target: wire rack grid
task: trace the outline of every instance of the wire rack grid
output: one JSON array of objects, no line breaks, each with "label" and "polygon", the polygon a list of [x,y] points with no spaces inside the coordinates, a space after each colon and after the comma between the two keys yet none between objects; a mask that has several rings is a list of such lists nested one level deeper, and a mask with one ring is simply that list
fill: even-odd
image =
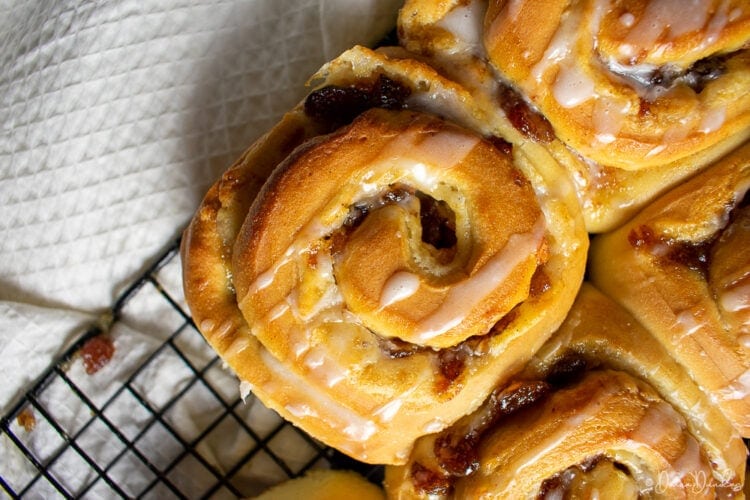
[{"label": "wire rack grid", "polygon": [[[357,471],[376,483],[382,480],[382,468],[359,463],[332,449],[324,446],[285,421],[249,395],[243,401],[235,378],[204,340],[193,323],[181,294],[178,239],[121,295],[101,323],[90,327],[33,385],[0,422],[0,494],[12,498],[234,498],[251,496],[287,478],[297,477],[314,468],[344,468]],[[92,366],[92,356],[103,358]]]}]

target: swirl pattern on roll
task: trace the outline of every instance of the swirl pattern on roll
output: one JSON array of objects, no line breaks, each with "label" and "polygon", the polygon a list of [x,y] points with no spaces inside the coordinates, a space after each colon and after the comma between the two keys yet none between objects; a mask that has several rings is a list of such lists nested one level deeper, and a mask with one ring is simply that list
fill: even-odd
[{"label": "swirl pattern on roll", "polygon": [[434,2],[429,0],[407,0],[399,18],[399,42],[471,89],[484,106],[501,108],[517,131],[516,142],[541,144],[566,168],[576,190],[590,232],[602,232],[616,228],[661,193],[699,171],[750,137],[750,98],[745,90],[750,82],[750,54],[746,48],[750,35],[750,13],[745,2],[695,1],[683,16],[680,2],[663,0],[616,2],[601,0],[540,2],[479,0]]},{"label": "swirl pattern on roll", "polygon": [[577,203],[561,178],[560,167],[541,151],[521,151],[497,134],[507,126],[500,117],[486,115],[464,88],[397,51],[376,52],[356,47],[325,66],[314,79],[317,87],[213,187],[187,231],[182,248],[187,299],[198,328],[242,380],[242,387],[316,438],[360,460],[375,463],[402,463],[417,437],[441,429],[477,407],[494,386],[524,364],[562,321],[583,277],[588,240]]},{"label": "swirl pattern on roll", "polygon": [[741,495],[744,479],[744,464],[747,452],[737,431],[670,355],[626,310],[585,282],[567,320],[511,383],[496,389],[480,409],[443,432],[420,438],[407,465],[387,468],[385,485],[389,498],[641,498],[733,498]]},{"label": "swirl pattern on roll", "polygon": [[750,37],[750,8],[745,1],[702,1],[691,4],[687,14],[683,3],[666,0],[633,0],[615,3],[602,0],[519,2],[491,1],[484,37],[490,59],[503,75],[516,84],[538,107],[549,120],[562,140],[584,155],[602,164],[635,170],[675,161],[712,146],[747,126],[750,119],[750,97],[745,89],[750,78],[750,58],[746,45]]},{"label": "swirl pattern on roll", "polygon": [[591,253],[591,277],[596,285],[631,311],[652,333],[729,418],[744,437],[750,436],[750,271],[750,229],[747,193],[750,188],[750,145],[745,145],[697,176],[655,201],[623,227],[598,239]]}]

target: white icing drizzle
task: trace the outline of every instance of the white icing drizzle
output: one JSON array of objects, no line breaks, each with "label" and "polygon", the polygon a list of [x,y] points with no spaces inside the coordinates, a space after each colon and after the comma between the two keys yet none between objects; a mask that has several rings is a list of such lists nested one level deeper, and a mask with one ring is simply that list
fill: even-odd
[{"label": "white icing drizzle", "polygon": [[721,128],[725,121],[726,114],[726,110],[724,107],[712,108],[704,114],[699,126],[698,129],[701,133],[707,134],[716,131]]},{"label": "white icing drizzle", "polygon": [[700,447],[694,436],[688,435],[685,441],[685,448],[681,456],[674,462],[673,467],[675,473],[681,482],[686,478],[690,476],[695,477],[695,472],[707,469],[707,465],[701,453]]},{"label": "white icing drizzle", "polygon": [[385,283],[380,298],[380,307],[383,308],[412,296],[419,288],[420,284],[420,280],[418,276],[410,272],[405,271],[401,271],[393,274]]},{"label": "white icing drizzle", "polygon": [[331,358],[326,350],[319,346],[310,349],[306,352],[302,361],[303,365],[307,367],[310,371],[323,381],[328,388],[333,387],[347,378],[347,374],[346,370],[339,366],[334,359]]},{"label": "white icing drizzle", "polygon": [[371,421],[366,421],[364,425],[350,424],[343,429],[343,433],[356,441],[364,442],[374,435],[377,430],[377,427],[375,423]]},{"label": "white icing drizzle", "polygon": [[746,369],[745,371],[729,383],[726,387],[722,388],[719,392],[720,397],[725,400],[742,400],[750,397],[750,369]]},{"label": "white icing drizzle", "polygon": [[202,332],[208,333],[212,333],[214,328],[215,328],[215,322],[211,319],[205,319],[200,322],[199,327]]},{"label": "white icing drizzle", "polygon": [[720,297],[720,304],[723,309],[729,312],[738,312],[750,308],[750,284],[743,286],[732,288],[723,292]]},{"label": "white icing drizzle", "polygon": [[[429,191],[435,188],[440,180],[439,172],[451,169],[459,165],[480,141],[479,137],[451,130],[444,130],[439,133],[431,136],[409,132],[404,133],[393,139],[370,164],[368,170],[358,175],[363,193],[366,194],[378,191],[385,186],[397,181],[412,180],[421,189]],[[433,173],[434,168],[438,171]]]},{"label": "white icing drizzle", "polygon": [[253,294],[273,284],[276,276],[280,269],[297,258],[303,253],[308,251],[312,242],[320,239],[331,232],[333,228],[324,224],[320,218],[312,218],[298,233],[294,240],[284,253],[283,256],[268,269],[260,273],[249,288],[248,294]]},{"label": "white icing drizzle", "polygon": [[651,0],[647,5],[646,9],[625,38],[625,42],[635,46],[642,50],[650,50],[657,46],[657,39],[666,36],[664,43],[668,43],[685,34],[702,29],[706,24],[711,3],[701,0]]},{"label": "white icing drizzle", "polygon": [[651,157],[656,155],[660,153],[665,149],[666,149],[666,145],[662,144],[652,148],[646,155],[646,157]]},{"label": "white icing drizzle", "polygon": [[280,318],[290,311],[290,306],[286,301],[282,301],[272,308],[265,319],[265,323],[270,323]]},{"label": "white icing drizzle", "polygon": [[387,423],[393,420],[393,419],[400,409],[403,404],[403,399],[397,398],[392,400],[373,411],[373,415],[379,419],[383,423]]},{"label": "white icing drizzle", "polygon": [[297,334],[291,334],[289,340],[290,347],[293,354],[297,360],[301,360],[304,355],[308,352],[311,347],[309,335],[310,333],[310,329],[305,329],[304,331]]},{"label": "white icing drizzle", "polygon": [[596,132],[595,136],[598,141],[603,144],[607,144],[614,141],[624,122],[624,120],[631,108],[630,100],[621,102],[614,98],[602,96],[596,100],[593,115],[593,124]]},{"label": "white icing drizzle", "polygon": [[[663,400],[654,405],[650,406],[637,428],[631,434],[631,439],[637,443],[642,443],[655,450],[659,449],[659,443],[667,437],[686,432],[684,421],[678,412],[670,405]],[[700,447],[694,436],[687,434],[684,439],[685,447],[680,456],[670,464],[672,466],[660,472],[660,481],[667,481],[660,486],[680,487],[686,478],[695,478],[700,471],[710,473],[710,469],[701,453]]]},{"label": "white icing drizzle", "polygon": [[702,328],[705,325],[697,319],[694,313],[690,310],[684,310],[677,314],[675,318],[675,325],[680,333],[680,340],[686,337],[694,334]]},{"label": "white icing drizzle", "polygon": [[237,327],[233,319],[227,319],[219,325],[215,333],[220,337],[225,337]]},{"label": "white icing drizzle", "polygon": [[[664,86],[656,85],[651,85],[651,80],[655,72],[659,69],[656,65],[647,63],[637,64],[624,64],[614,59],[607,60],[607,66],[610,72],[615,76],[620,75],[623,77],[623,83],[632,87],[640,97],[649,101],[655,101],[670,91],[670,89]],[[626,44],[622,44],[619,50],[622,55],[628,58],[635,54],[636,50],[632,45]]]},{"label": "white icing drizzle", "polygon": [[405,154],[414,161],[412,163],[423,163],[444,169],[452,168],[460,164],[463,160],[480,141],[479,137],[451,130],[445,130],[440,133],[433,136],[428,136],[405,151],[401,151],[401,155]]},{"label": "white icing drizzle", "polygon": [[285,408],[289,413],[295,417],[299,418],[312,417],[319,417],[318,413],[313,410],[309,405],[302,403],[298,404],[290,404],[285,406]]},{"label": "white icing drizzle", "polygon": [[416,333],[423,341],[431,339],[446,332],[460,323],[469,312],[497,287],[520,262],[536,252],[544,236],[545,227],[544,220],[540,218],[530,233],[511,235],[505,247],[493,257],[480,269],[472,276],[461,282],[453,285],[439,308],[420,322]]},{"label": "white icing drizzle", "polygon": [[481,2],[477,0],[473,0],[464,5],[460,5],[454,8],[437,23],[437,25],[453,34],[457,42],[457,52],[464,52],[476,55],[480,55],[484,52],[481,36],[485,10],[485,5]]},{"label": "white icing drizzle", "polygon": [[[565,12],[558,28],[547,47],[542,58],[534,65],[531,71],[531,76],[536,84],[541,84],[545,73],[551,68],[557,66],[559,70],[551,89],[552,95],[559,104],[566,108],[572,108],[599,96],[594,80],[585,72],[581,63],[577,59],[573,49],[577,42],[579,27],[582,21],[582,9],[572,8]],[[600,21],[609,8],[609,1],[603,0],[595,3],[595,11],[590,21],[589,29],[596,33],[599,28]]]},{"label": "white icing drizzle", "polygon": [[508,17],[511,21],[515,21],[522,10],[524,4],[523,0],[510,0],[506,2],[506,6]]},{"label": "white icing drizzle", "polygon": [[635,17],[632,13],[626,12],[620,16],[619,21],[621,25],[627,28],[631,28],[635,23]]},{"label": "white icing drizzle", "polygon": [[531,71],[531,75],[537,83],[541,83],[544,75],[549,68],[568,58],[571,53],[571,47],[576,35],[579,25],[580,13],[569,11],[563,14],[563,18],[559,27],[546,49],[542,59],[535,64]]},{"label": "white icing drizzle", "polygon": [[247,398],[253,390],[253,385],[249,382],[241,380],[239,384],[239,390],[240,396],[243,402],[246,402]]},{"label": "white icing drizzle", "polygon": [[427,434],[438,432],[445,428],[447,424],[445,421],[438,417],[437,417],[424,424],[423,431]]},{"label": "white icing drizzle", "polygon": [[[306,383],[300,376],[283,365],[272,355],[263,348],[260,352],[261,360],[274,375],[262,388],[267,394],[285,393],[284,387],[305,387],[306,404],[310,407],[311,415],[330,427],[345,433],[354,440],[361,441],[366,441],[373,436],[377,429],[375,422],[362,416],[354,411],[344,406],[329,395]],[[299,403],[291,402],[287,404],[293,407]],[[324,415],[319,412],[325,410]]]},{"label": "white icing drizzle", "polygon": [[573,108],[595,97],[595,88],[594,81],[586,75],[580,65],[567,63],[560,66],[560,70],[552,87],[552,94],[559,104],[565,108]]},{"label": "white icing drizzle", "polygon": [[642,443],[654,449],[658,448],[660,442],[666,437],[682,430],[677,423],[681,420],[679,416],[671,406],[665,402],[661,401],[656,404],[649,407],[649,408],[637,427],[630,434],[630,438],[637,443]]},{"label": "white icing drizzle", "polygon": [[231,343],[224,353],[226,358],[232,358],[238,355],[250,346],[250,339],[243,336],[237,336],[233,338]]},{"label": "white icing drizzle", "polygon": [[718,40],[721,33],[725,28],[729,21],[730,16],[728,0],[724,0],[712,17],[708,23],[706,29],[706,36],[703,45],[708,46],[714,44]]}]

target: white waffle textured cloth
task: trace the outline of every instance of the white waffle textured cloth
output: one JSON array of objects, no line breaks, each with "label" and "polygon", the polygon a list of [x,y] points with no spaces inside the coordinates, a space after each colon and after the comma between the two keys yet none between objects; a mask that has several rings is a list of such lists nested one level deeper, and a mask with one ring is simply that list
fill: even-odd
[{"label": "white waffle textured cloth", "polygon": [[374,44],[394,26],[399,0],[5,0],[0,2],[0,361],[0,407],[4,413],[15,398],[85,326],[106,310],[121,291],[177,236],[192,215],[209,184],[250,144],[305,94],[304,82],[320,65],[354,44]]}]

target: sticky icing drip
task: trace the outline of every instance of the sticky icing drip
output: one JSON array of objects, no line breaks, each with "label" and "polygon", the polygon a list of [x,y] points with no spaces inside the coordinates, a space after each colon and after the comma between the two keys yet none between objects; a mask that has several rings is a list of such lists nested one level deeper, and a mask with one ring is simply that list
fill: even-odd
[{"label": "sticky icing drip", "polygon": [[373,414],[376,417],[383,423],[387,423],[393,420],[393,419],[403,405],[403,400],[399,398],[396,398],[383,405],[374,411]]},{"label": "sticky icing drip", "polygon": [[333,387],[342,381],[346,379],[347,375],[346,370],[333,360],[324,349],[318,348],[314,348],[307,351],[302,362],[305,366],[319,378],[323,380],[324,384],[328,387]]},{"label": "sticky icing drip", "polygon": [[412,296],[419,288],[420,284],[420,280],[418,276],[410,272],[402,271],[393,274],[384,285],[380,300],[380,307],[383,308]]},{"label": "sticky icing drip", "polygon": [[[261,360],[275,376],[264,384],[261,389],[270,394],[276,394],[284,392],[284,386],[295,387],[305,387],[305,395],[308,400],[305,413],[310,416],[315,416],[328,425],[344,433],[355,441],[364,442],[373,436],[377,430],[377,425],[371,420],[363,417],[349,408],[344,407],[330,396],[303,381],[297,374],[287,369],[267,351],[264,348],[261,352]],[[302,410],[298,403],[290,402],[286,407],[298,412]]]},{"label": "sticky icing drip", "polygon": [[[651,0],[638,21],[633,25],[626,38],[625,42],[634,46],[639,50],[651,50],[657,44],[657,40],[662,40],[666,44],[685,34],[703,29],[707,22],[711,3],[701,0]],[[689,15],[684,14],[689,11]]]},{"label": "sticky icing drip", "polygon": [[566,108],[574,108],[596,96],[594,81],[586,75],[581,66],[573,64],[565,64],[561,66],[552,88],[553,95],[560,105]]},{"label": "sticky icing drip", "polygon": [[[453,168],[460,164],[481,139],[476,136],[445,130],[438,134],[425,136],[414,132],[401,134],[393,139],[369,165],[367,169],[357,174],[362,181],[356,184],[359,193],[352,193],[353,200],[366,199],[387,186],[402,181],[429,192],[439,184],[439,175],[433,172],[433,168],[445,170]],[[280,258],[268,269],[260,273],[249,289],[249,296],[272,285],[278,273],[284,266],[296,264],[300,268],[304,268],[306,257],[317,243],[333,232],[334,228],[342,224],[347,215],[346,211],[342,211],[338,221],[334,215],[325,213],[317,214],[306,223]],[[331,261],[327,249],[323,248],[316,253],[320,275],[323,280],[331,283],[331,289],[326,292],[315,306],[305,313],[300,310],[295,297],[302,293],[297,285],[285,300],[274,306],[263,320],[271,322],[291,312],[300,324],[320,322],[320,315],[342,303],[342,298],[332,280]],[[416,278],[407,274],[399,274],[390,279],[381,297],[381,305],[385,307],[406,297],[415,292],[419,284]],[[453,324],[444,327],[443,332],[462,318],[451,312]],[[433,322],[428,326],[432,329],[442,329]],[[500,269],[502,263],[498,258],[494,268]],[[457,297],[452,302],[460,303]]]},{"label": "sticky icing drip", "polygon": [[725,400],[742,400],[750,397],[750,369],[748,369],[733,380],[725,387],[719,391],[720,397]]},{"label": "sticky icing drip", "polygon": [[731,288],[723,293],[720,298],[720,304],[723,309],[730,312],[737,312],[750,308],[750,284],[738,287]]},{"label": "sticky icing drip", "polygon": [[540,219],[531,233],[511,235],[505,247],[472,276],[452,287],[444,301],[438,309],[419,323],[418,334],[422,340],[428,340],[444,333],[461,322],[468,313],[502,283],[514,268],[530,255],[535,254],[544,236],[544,221]]},{"label": "sticky icing drip", "polygon": [[596,133],[595,137],[601,144],[608,144],[614,141],[624,122],[625,118],[631,109],[631,105],[629,101],[618,102],[615,98],[602,97],[596,101],[594,108],[593,119],[593,123]]},{"label": "sticky icing drip", "polygon": [[651,406],[642,419],[637,427],[630,433],[630,437],[634,442],[643,443],[655,449],[659,448],[659,443],[669,436],[682,431],[678,424],[680,417],[672,407],[665,402],[659,402],[657,405]]},{"label": "sticky icing drip", "polygon": [[239,387],[239,391],[241,399],[245,402],[246,402],[246,398],[250,395],[253,389],[253,388],[252,384],[248,382],[243,380],[244,381],[240,381]]},{"label": "sticky icing drip", "polygon": [[726,114],[726,109],[722,107],[714,108],[706,112],[703,117],[698,128],[699,131],[708,134],[718,130],[724,125]]},{"label": "sticky icing drip", "polygon": [[678,329],[680,333],[680,341],[686,337],[694,334],[700,330],[706,323],[699,321],[691,310],[686,310],[677,314],[675,325]]},{"label": "sticky icing drip", "polygon": [[459,43],[459,51],[468,53],[479,56],[484,52],[481,36],[485,10],[485,4],[477,0],[473,0],[464,5],[460,5],[454,8],[437,23],[438,26],[452,33]]}]

